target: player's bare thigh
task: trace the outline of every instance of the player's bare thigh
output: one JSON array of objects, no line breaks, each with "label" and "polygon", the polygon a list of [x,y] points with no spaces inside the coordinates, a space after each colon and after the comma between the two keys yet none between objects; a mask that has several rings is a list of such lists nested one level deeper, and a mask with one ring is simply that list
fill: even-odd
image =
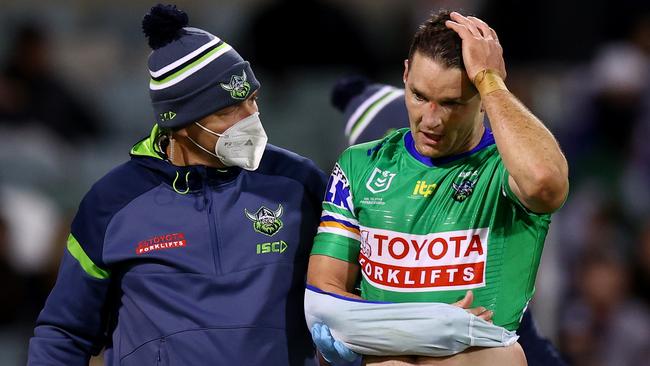
[{"label": "player's bare thigh", "polygon": [[370,366],[408,366],[415,365],[438,366],[491,366],[495,365],[506,366],[527,366],[527,362],[523,350],[519,344],[517,343],[508,347],[484,348],[475,347],[453,356],[432,358],[433,357],[384,357],[368,356],[364,357],[364,364]]}]

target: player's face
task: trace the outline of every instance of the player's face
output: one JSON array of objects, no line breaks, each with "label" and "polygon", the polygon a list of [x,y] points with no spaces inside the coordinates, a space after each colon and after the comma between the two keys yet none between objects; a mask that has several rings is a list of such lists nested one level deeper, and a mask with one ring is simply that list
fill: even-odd
[{"label": "player's face", "polygon": [[449,68],[416,51],[411,62],[406,61],[404,74],[406,107],[408,111],[410,127],[415,143],[416,149],[423,155],[434,158],[456,154],[471,150],[480,140],[483,132],[483,115],[480,97],[464,70],[457,68]]}]

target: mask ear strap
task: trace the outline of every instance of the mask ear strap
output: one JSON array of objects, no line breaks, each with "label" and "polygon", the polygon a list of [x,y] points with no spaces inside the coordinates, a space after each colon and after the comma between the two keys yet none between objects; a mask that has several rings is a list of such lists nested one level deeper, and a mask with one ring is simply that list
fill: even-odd
[{"label": "mask ear strap", "polygon": [[202,150],[208,154],[218,159],[221,159],[216,154],[208,150],[199,144],[190,137],[188,135],[187,137],[194,145]]},{"label": "mask ear strap", "polygon": [[169,161],[173,164],[174,158],[174,139],[172,135],[170,134],[168,138],[169,142],[169,144],[170,156],[168,157]]},{"label": "mask ear strap", "polygon": [[222,137],[223,135],[224,134],[217,133],[211,130],[204,126],[203,126],[197,122],[194,122],[195,126],[196,125],[205,131],[209,133],[218,137]]}]

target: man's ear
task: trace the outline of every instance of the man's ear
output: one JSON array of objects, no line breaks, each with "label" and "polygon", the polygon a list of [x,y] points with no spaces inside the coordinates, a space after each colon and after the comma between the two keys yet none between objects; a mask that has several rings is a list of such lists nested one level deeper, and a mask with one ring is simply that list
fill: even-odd
[{"label": "man's ear", "polygon": [[403,78],[403,82],[405,85],[407,80],[409,69],[409,61],[410,60],[406,59],[404,61],[404,69]]}]

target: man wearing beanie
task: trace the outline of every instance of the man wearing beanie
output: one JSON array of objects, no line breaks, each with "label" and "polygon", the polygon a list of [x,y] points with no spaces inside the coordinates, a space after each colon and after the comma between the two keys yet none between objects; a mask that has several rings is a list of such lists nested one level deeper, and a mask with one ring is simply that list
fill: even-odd
[{"label": "man wearing beanie", "polygon": [[408,127],[408,116],[404,102],[404,89],[397,88],[386,84],[374,83],[360,74],[343,77],[336,81],[330,96],[331,104],[339,111],[343,113],[345,124],[344,130],[346,142],[348,146],[380,139],[397,129]]},{"label": "man wearing beanie", "polygon": [[56,283],[38,319],[29,347],[29,365],[87,365],[89,358],[104,349],[105,365],[313,365],[314,352],[303,314],[304,279],[311,245],[318,223],[326,178],[310,160],[269,144],[258,114],[256,95],[260,86],[249,64],[227,43],[204,30],[188,27],[188,16],[174,6],[157,5],[143,18],[143,29],[153,50],[149,58],[150,92],[156,122],[149,136],[131,148],[131,159],[102,177],[84,197],[75,216]]}]

